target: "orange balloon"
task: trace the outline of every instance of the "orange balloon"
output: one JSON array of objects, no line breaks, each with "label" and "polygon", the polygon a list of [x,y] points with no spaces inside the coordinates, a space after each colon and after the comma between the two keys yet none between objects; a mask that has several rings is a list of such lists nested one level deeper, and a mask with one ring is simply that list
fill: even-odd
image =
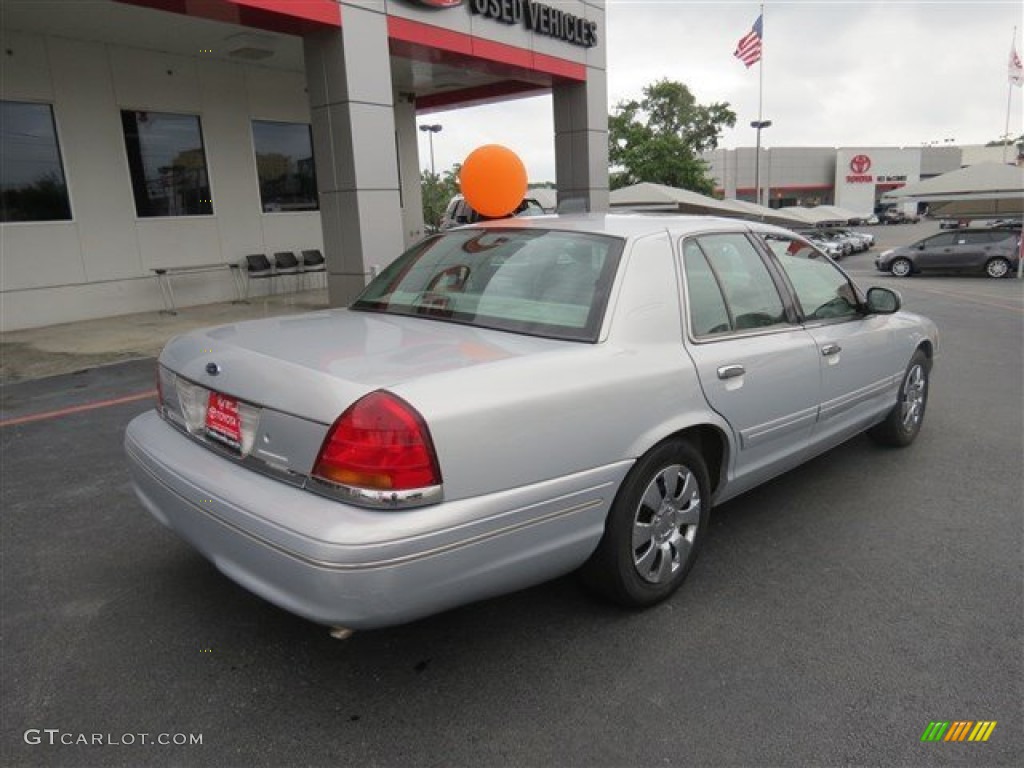
[{"label": "orange balloon", "polygon": [[524,198],[527,188],[527,176],[525,167],[519,157],[512,151],[504,146],[493,144],[480,147],[471,152],[461,167],[459,179],[462,193],[467,203],[481,215],[493,218],[507,216],[515,210]]}]

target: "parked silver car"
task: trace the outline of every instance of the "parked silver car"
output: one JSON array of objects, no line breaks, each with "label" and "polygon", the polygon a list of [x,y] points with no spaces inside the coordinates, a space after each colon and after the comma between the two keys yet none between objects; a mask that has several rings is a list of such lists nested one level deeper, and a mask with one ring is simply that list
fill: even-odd
[{"label": "parked silver car", "polygon": [[874,241],[874,236],[869,233],[860,232],[845,228],[837,228],[829,230],[840,238],[843,238],[849,241],[852,247],[852,252],[857,253],[866,251],[873,247]]},{"label": "parked silver car", "polygon": [[335,628],[358,629],[394,625],[581,569],[586,580],[626,607],[649,606],[673,594],[690,570],[707,530],[709,509],[866,430],[884,444],[908,445],[921,429],[938,338],[932,322],[900,310],[899,295],[883,287],[862,291],[830,260],[793,232],[765,225],[707,217],[586,215],[493,221],[428,237],[388,266],[349,308],[234,324],[176,337],[159,358],[159,405],[129,425],[125,442],[135,488],[143,505],[239,584],[287,610]]},{"label": "parked silver car", "polygon": [[835,239],[827,236],[824,231],[818,230],[808,230],[797,233],[807,239],[834,260],[839,261],[842,257],[848,253],[848,249],[843,247],[842,243]]}]

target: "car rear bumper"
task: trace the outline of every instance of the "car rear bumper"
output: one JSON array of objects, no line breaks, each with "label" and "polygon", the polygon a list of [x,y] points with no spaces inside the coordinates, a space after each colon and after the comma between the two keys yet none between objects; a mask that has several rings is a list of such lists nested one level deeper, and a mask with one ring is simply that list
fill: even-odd
[{"label": "car rear bumper", "polygon": [[413,510],[381,511],[353,507],[254,472],[204,448],[150,412],[134,419],[126,431],[125,447],[137,496],[152,515],[181,536],[241,586],[288,611],[325,625],[364,629],[402,623],[452,607],[541,582],[573,570],[584,562],[599,542],[609,506],[630,465],[629,461],[503,492]]}]

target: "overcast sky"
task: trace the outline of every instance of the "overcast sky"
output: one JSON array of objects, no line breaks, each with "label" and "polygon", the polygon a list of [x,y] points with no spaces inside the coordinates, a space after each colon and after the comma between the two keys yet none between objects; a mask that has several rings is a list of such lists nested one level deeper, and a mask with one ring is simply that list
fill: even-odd
[{"label": "overcast sky", "polygon": [[[1021,48],[1022,0],[767,0],[764,23],[764,117],[774,124],[761,135],[764,146],[915,146],[954,139],[956,144],[983,144],[1004,134],[1007,111],[1009,53],[1016,24],[1018,52]],[[664,77],[686,83],[700,103],[727,102],[737,114],[737,126],[722,133],[720,147],[754,146],[754,131],[749,126],[758,111],[758,64],[748,70],[732,54],[740,37],[747,33],[759,13],[759,3],[740,0],[607,0],[607,54],[609,111],[619,101],[640,97],[643,86]],[[555,180],[551,98],[547,96],[422,116],[420,123],[441,123],[445,128],[433,138],[437,172],[463,160],[472,149],[486,143],[502,143],[520,154],[532,182]],[[1022,132],[1022,90],[1013,88],[1010,134]],[[421,134],[421,167],[430,167],[426,134]]]}]

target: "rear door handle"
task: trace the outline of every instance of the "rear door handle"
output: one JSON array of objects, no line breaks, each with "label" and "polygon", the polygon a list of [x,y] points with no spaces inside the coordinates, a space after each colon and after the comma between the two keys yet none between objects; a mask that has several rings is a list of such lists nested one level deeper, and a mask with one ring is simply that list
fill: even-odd
[{"label": "rear door handle", "polygon": [[835,343],[829,343],[822,346],[821,351],[822,356],[829,356],[837,354],[841,351],[841,347]]},{"label": "rear door handle", "polygon": [[745,368],[741,365],[736,364],[719,367],[717,371],[718,378],[725,380],[738,377],[745,374]]}]

